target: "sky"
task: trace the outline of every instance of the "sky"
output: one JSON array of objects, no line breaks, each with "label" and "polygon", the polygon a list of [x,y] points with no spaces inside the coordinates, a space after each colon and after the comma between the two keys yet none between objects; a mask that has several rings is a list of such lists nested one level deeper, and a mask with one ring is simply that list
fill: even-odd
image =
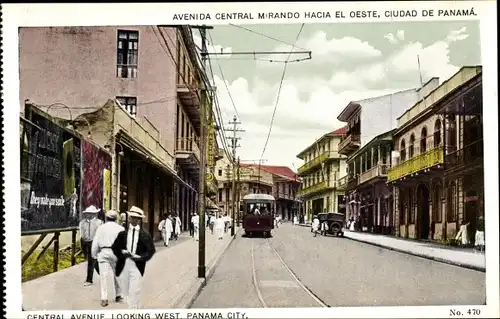
[{"label": "sky", "polygon": [[[288,54],[258,55],[210,55],[210,65],[225,126],[237,113],[240,123],[239,128],[246,131],[237,134],[240,139],[237,154],[245,164],[261,159],[267,165],[283,165],[295,170],[304,163],[295,156],[321,136],[345,125],[337,120],[338,114],[352,101],[374,97],[420,86],[420,76],[417,55],[420,61],[420,70],[424,83],[432,77],[439,77],[442,83],[465,65],[481,65],[479,23],[472,21],[461,21],[445,22],[434,22],[365,23],[347,24],[305,24],[299,36],[294,51],[312,51],[311,59],[304,53],[293,54],[290,59],[299,61],[288,64],[284,78],[268,143],[262,156],[277,99],[280,81]],[[216,26],[208,32],[209,52],[288,52],[292,49],[302,24]],[[251,32],[241,27],[272,37],[287,44]],[[201,39],[195,30],[195,41],[201,48]]]}]

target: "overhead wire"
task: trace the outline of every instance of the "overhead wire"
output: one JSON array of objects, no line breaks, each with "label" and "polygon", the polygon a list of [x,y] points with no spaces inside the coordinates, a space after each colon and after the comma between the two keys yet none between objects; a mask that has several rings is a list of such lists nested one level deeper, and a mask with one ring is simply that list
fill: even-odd
[{"label": "overhead wire", "polygon": [[[283,84],[284,79],[286,72],[288,64],[289,63],[285,63],[279,85],[276,101],[272,115],[268,133],[261,156],[261,160],[262,159],[265,153],[269,141],[273,126],[277,108]],[[303,29],[305,24],[303,23],[302,23],[299,31],[294,42],[297,43],[298,40]],[[291,49],[287,59],[287,61],[290,57],[292,52],[295,47],[295,45],[293,45],[292,49]]]},{"label": "overhead wire", "polygon": [[[221,66],[218,60],[216,60],[220,73],[221,73],[221,77],[224,83],[227,92],[234,110],[236,110],[235,111],[237,118],[240,118],[239,114],[232,96],[227,83]],[[213,44],[213,40],[209,31],[208,33],[211,44],[215,51],[215,48]]]},{"label": "overhead wire", "polygon": [[282,40],[276,38],[254,30],[238,25],[232,24],[230,23],[231,26],[242,29],[247,31],[264,37],[275,41],[277,42],[291,46],[294,48],[296,48],[306,51],[308,50],[297,46],[296,44],[292,44]]}]

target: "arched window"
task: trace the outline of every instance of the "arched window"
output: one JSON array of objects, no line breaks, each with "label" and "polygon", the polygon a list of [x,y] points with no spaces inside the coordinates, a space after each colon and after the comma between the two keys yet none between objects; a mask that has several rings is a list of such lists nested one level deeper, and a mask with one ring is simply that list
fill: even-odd
[{"label": "arched window", "polygon": [[424,126],[421,131],[420,148],[420,154],[424,153],[426,152],[427,140],[427,128]]},{"label": "arched window", "polygon": [[440,119],[438,119],[435,121],[434,128],[434,132],[433,136],[434,144],[434,148],[436,148],[441,145],[441,123]]},{"label": "arched window", "polygon": [[414,155],[414,148],[415,138],[414,134],[411,134],[410,139],[409,152],[409,158],[412,158]]},{"label": "arched window", "polygon": [[402,139],[400,149],[400,161],[403,162],[406,160],[406,148],[405,141],[406,140]]},{"label": "arched window", "polygon": [[442,222],[441,205],[442,193],[442,189],[440,183],[436,183],[434,187],[433,194],[433,208],[432,206],[433,212],[433,221],[438,223]]}]

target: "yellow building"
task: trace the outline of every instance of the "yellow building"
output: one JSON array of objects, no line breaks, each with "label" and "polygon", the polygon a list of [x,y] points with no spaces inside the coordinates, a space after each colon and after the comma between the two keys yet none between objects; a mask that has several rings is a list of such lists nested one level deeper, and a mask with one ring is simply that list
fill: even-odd
[{"label": "yellow building", "polygon": [[460,71],[431,92],[401,116],[398,120],[398,127],[394,132],[394,146],[396,150],[392,166],[388,172],[388,182],[394,186],[394,213],[397,236],[426,240],[440,240],[453,239],[463,222],[469,223],[470,235],[474,234],[478,217],[484,214],[483,204],[484,190],[483,146],[482,133],[481,67],[463,67]]},{"label": "yellow building", "polygon": [[313,215],[323,212],[338,212],[345,213],[345,208],[344,189],[339,182],[346,174],[346,157],[338,153],[338,147],[342,137],[345,135],[346,127],[342,128],[326,134],[321,137],[315,142],[299,153],[297,157],[305,162],[298,170],[298,173],[301,178],[301,186],[298,194],[302,201],[305,215],[310,222]]}]

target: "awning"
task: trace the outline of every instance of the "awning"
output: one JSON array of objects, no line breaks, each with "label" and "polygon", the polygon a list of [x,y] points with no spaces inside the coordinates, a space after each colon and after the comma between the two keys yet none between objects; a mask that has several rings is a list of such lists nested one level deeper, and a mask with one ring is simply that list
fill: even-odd
[{"label": "awning", "polygon": [[128,148],[133,152],[139,155],[144,158],[144,161],[149,163],[157,167],[173,177],[174,179],[185,187],[193,191],[198,192],[192,186],[187,183],[180,177],[177,174],[173,169],[166,165],[160,160],[152,153],[137,142],[136,142],[134,138],[128,135],[126,131],[120,130],[120,139],[116,143],[122,144]]}]

